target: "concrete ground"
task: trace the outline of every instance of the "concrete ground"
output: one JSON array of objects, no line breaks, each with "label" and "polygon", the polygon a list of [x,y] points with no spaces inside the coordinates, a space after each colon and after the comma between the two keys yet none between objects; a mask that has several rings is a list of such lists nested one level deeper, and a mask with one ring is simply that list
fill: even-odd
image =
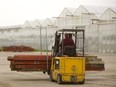
[{"label": "concrete ground", "polygon": [[10,56],[12,56],[16,54],[40,54],[36,52],[27,52],[29,53],[22,52],[18,52],[20,53],[16,52],[15,53],[13,52],[0,52],[0,87],[67,87],[65,86],[70,87],[78,87],[76,86],[83,87],[116,87],[116,54],[96,54],[100,59],[101,57],[104,62],[105,60],[105,71],[100,71],[96,72],[94,71],[86,72],[86,80],[84,85],[77,84],[65,83],[61,85],[59,85],[55,82],[50,82],[49,80],[49,76],[46,74],[41,73],[43,72],[22,72],[10,71],[9,64],[10,64],[8,60],[7,62],[7,57]]}]

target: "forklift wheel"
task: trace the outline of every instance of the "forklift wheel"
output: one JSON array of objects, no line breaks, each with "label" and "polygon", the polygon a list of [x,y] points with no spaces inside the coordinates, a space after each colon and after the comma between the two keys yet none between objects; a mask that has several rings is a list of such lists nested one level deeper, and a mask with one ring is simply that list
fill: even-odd
[{"label": "forklift wheel", "polygon": [[78,83],[80,84],[84,84],[85,83],[85,79],[81,82]]},{"label": "forklift wheel", "polygon": [[62,83],[62,80],[60,75],[58,75],[57,78],[57,83],[60,84]]},{"label": "forklift wheel", "polygon": [[54,81],[52,77],[52,73],[50,73],[50,81],[53,82]]},{"label": "forklift wheel", "polygon": [[50,81],[53,82],[54,81],[50,76]]},{"label": "forklift wheel", "polygon": [[50,71],[50,81],[53,82],[54,82],[52,75],[52,71]]}]

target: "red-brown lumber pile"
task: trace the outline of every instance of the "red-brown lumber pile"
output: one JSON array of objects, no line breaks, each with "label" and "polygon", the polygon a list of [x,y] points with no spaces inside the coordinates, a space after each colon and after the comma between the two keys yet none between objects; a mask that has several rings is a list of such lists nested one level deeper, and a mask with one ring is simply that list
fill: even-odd
[{"label": "red-brown lumber pile", "polygon": [[30,47],[24,46],[5,46],[4,48],[3,46],[3,51],[10,51],[17,52],[30,51],[34,51],[34,49]]},{"label": "red-brown lumber pile", "polygon": [[[16,55],[12,57],[9,56],[7,59],[10,61],[10,67],[12,71],[41,71],[45,72],[50,71],[51,65],[52,56],[50,55],[46,56],[48,55]],[[105,70],[104,61],[103,61],[99,58],[96,57],[98,56],[85,56],[86,61],[85,64],[86,64],[85,67],[86,71],[100,71]]]},{"label": "red-brown lumber pile", "polygon": [[10,67],[12,71],[40,71],[47,72],[45,71],[50,70],[51,64],[51,58],[53,58],[49,55],[50,56],[42,55],[16,55],[12,57],[8,57],[8,59],[10,62]]}]

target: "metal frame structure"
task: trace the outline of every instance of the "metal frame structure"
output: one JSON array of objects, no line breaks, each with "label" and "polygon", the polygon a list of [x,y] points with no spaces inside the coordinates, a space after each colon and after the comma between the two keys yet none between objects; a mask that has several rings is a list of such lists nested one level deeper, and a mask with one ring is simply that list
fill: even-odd
[{"label": "metal frame structure", "polygon": [[[85,35],[84,30],[80,29],[64,29],[56,31],[55,38],[56,36],[55,41],[54,49],[53,56],[56,56],[59,51],[59,46],[60,40],[59,42],[60,38],[60,36],[62,40],[65,33],[73,33],[74,35],[75,42],[76,52],[77,50],[77,49],[80,45],[79,44],[81,44],[82,48],[78,50],[81,51],[81,55],[76,55],[79,56],[84,56],[84,41]],[[80,31],[81,33],[82,31],[82,36],[79,38],[78,36]],[[77,41],[78,41],[81,43],[79,43],[77,47]],[[62,44],[62,48],[61,49],[63,50],[63,42]],[[77,54],[80,54],[78,51]],[[78,40],[81,39],[83,40]],[[62,53],[63,56],[63,51]],[[83,42],[81,42],[81,41],[82,41]]]}]

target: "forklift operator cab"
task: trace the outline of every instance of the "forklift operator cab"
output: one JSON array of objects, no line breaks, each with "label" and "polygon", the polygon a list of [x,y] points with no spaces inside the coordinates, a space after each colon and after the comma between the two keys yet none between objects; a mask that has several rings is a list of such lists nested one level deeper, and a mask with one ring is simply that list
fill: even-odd
[{"label": "forklift operator cab", "polygon": [[[85,80],[85,66],[84,49],[84,30],[70,29],[61,29],[63,30],[58,30],[55,35],[55,42],[53,50],[53,56],[51,65],[50,78],[51,81],[57,81],[58,83],[59,84],[63,82],[71,82],[84,84]],[[63,41],[65,33],[66,34],[71,34],[73,35],[72,39],[74,40],[74,44],[70,46],[68,45],[64,47],[63,48],[64,44],[64,43],[60,41]],[[57,54],[61,53],[60,54],[60,55]],[[61,42],[61,46],[60,44]]]},{"label": "forklift operator cab", "polygon": [[[53,56],[66,56],[64,55],[71,56],[80,56],[78,55],[84,56],[84,30],[70,29],[61,29],[63,30],[58,30],[55,35],[55,41],[53,49]],[[65,35],[65,39],[64,37]]]}]

